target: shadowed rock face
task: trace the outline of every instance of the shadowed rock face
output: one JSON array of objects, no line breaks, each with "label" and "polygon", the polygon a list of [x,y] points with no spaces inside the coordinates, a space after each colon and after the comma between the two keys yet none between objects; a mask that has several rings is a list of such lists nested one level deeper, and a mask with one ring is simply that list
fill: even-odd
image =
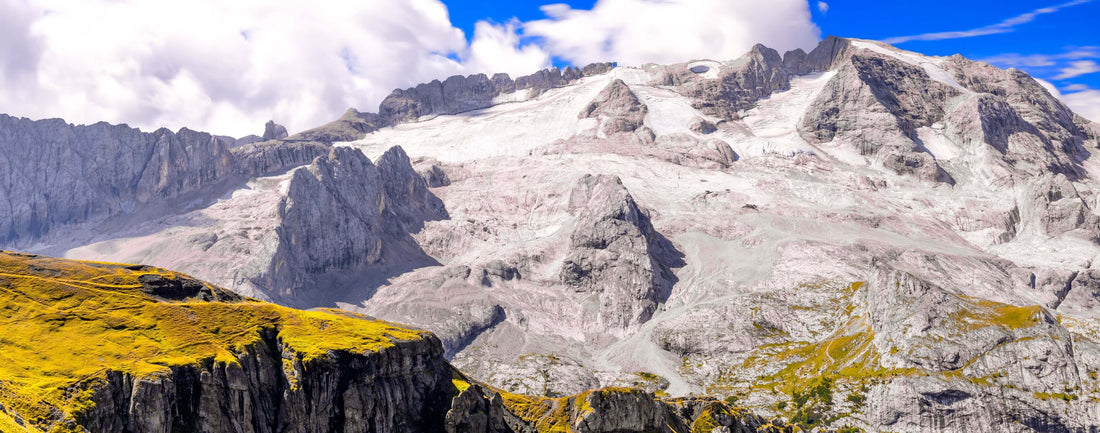
[{"label": "shadowed rock face", "polygon": [[571,237],[571,246],[560,272],[560,280],[580,291],[599,292],[601,304],[599,324],[612,329],[625,329],[634,327],[648,320],[660,302],[664,301],[676,280],[671,268],[683,266],[682,256],[668,240],[654,230],[647,215],[639,208],[617,176],[588,176],[581,178],[570,196],[571,207],[577,211],[576,227]]},{"label": "shadowed rock face", "polygon": [[263,175],[306,163],[324,151],[321,143],[289,143],[274,140],[229,148],[237,142],[184,128],[175,133],[163,128],[149,133],[123,125],[111,125],[103,122],[91,125],[70,125],[59,119],[34,121],[0,114],[0,174],[0,240],[0,244],[15,244],[32,241],[48,233],[56,227],[100,220],[129,213],[244,176]]},{"label": "shadowed rock face", "polygon": [[447,219],[447,214],[442,202],[429,191],[425,181],[412,167],[407,156],[400,147],[392,148],[380,157],[376,167],[358,148],[334,147],[327,155],[316,158],[311,165],[295,172],[279,210],[278,246],[261,286],[278,290],[278,296],[292,296],[297,289],[310,285],[320,275],[333,271],[350,271],[381,263],[385,250],[405,248],[416,245],[407,234],[419,230],[424,221]]},{"label": "shadowed rock face", "polygon": [[98,124],[75,126],[58,119],[35,121],[0,114],[0,188],[0,243],[10,243],[20,239],[33,239],[45,234],[56,226],[112,216],[133,211],[145,204],[171,198],[223,180],[233,174],[234,159],[225,143],[211,135],[184,129],[175,134],[163,128],[148,134],[124,125]]}]

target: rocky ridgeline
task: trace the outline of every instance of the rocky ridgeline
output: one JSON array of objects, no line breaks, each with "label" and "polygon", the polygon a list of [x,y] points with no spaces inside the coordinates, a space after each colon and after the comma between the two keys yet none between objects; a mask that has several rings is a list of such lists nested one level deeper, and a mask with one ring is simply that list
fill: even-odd
[{"label": "rocky ridgeline", "polygon": [[533,95],[571,83],[583,77],[605,73],[614,66],[608,62],[578,68],[550,69],[512,80],[505,74],[495,74],[491,80],[483,74],[452,78],[395,91],[380,104],[379,114],[363,113],[351,108],[337,121],[290,136],[283,126],[268,121],[263,136],[249,136],[236,139],[183,129],[175,133],[163,128],[149,133],[123,125],[112,125],[102,122],[91,125],[70,125],[59,119],[34,121],[0,114],[0,152],[6,156],[0,163],[0,172],[11,173],[0,180],[0,197],[5,204],[0,207],[0,245],[19,245],[39,239],[56,227],[104,219],[136,211],[152,203],[159,203],[224,182],[265,175],[305,164],[326,153],[333,142],[355,140],[372,131],[427,115],[451,114],[491,106],[497,96],[528,90]]},{"label": "rocky ridgeline", "polygon": [[489,77],[484,74],[465,76],[453,76],[441,82],[437,80],[404,90],[398,89],[384,99],[379,108],[379,116],[390,124],[394,124],[416,119],[422,116],[453,114],[484,108],[494,105],[497,97],[523,91],[528,91],[528,97],[533,97],[547,90],[572,83],[584,77],[608,73],[615,65],[611,63],[594,63],[581,68],[568,67],[563,71],[557,68],[539,71],[531,75],[519,77],[514,80],[506,74],[499,73]]},{"label": "rocky ridgeline", "polygon": [[0,180],[0,197],[4,198],[0,207],[0,244],[14,244],[20,241],[33,241],[59,226],[97,220],[135,212],[147,205],[162,202],[215,185],[243,177],[251,177],[275,172],[311,161],[323,147],[320,143],[296,143],[286,146],[278,142],[256,143],[235,147],[236,142],[184,128],[177,132],[161,129],[148,133],[127,126],[102,123],[74,126],[57,119],[35,121],[0,115],[0,171],[6,174]]}]

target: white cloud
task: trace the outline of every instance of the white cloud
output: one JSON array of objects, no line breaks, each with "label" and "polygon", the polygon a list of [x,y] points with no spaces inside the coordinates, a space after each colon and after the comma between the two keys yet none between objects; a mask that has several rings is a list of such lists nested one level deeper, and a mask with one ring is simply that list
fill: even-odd
[{"label": "white cloud", "polygon": [[1096,72],[1100,72],[1100,64],[1091,60],[1084,60],[1080,61],[1074,61],[1067,67],[1060,69],[1060,74],[1054,77],[1055,80],[1062,80]]},{"label": "white cloud", "polygon": [[817,7],[819,11],[823,14],[827,13],[829,9],[829,4],[823,1],[818,1],[817,3]]},{"label": "white cloud", "polygon": [[498,25],[483,21],[475,23],[474,38],[470,46],[470,53],[467,63],[467,70],[491,75],[498,72],[508,73],[514,78],[523,74],[527,74],[551,64],[550,56],[538,46],[533,44],[522,45],[516,29],[522,24],[515,20],[503,25]]},{"label": "white cloud", "polygon": [[1064,89],[1071,92],[1078,91],[1088,90],[1090,88],[1086,85],[1082,84],[1070,84],[1072,85],[1065,86]]},{"label": "white cloud", "polygon": [[811,20],[809,4],[806,0],[776,0],[768,2],[766,7],[759,2],[748,0],[598,0],[591,10],[573,9],[566,5],[558,4],[542,7],[547,19],[529,22],[524,25],[524,35],[542,37],[544,48],[552,54],[579,64],[601,61],[616,61],[626,65],[636,65],[650,62],[667,63],[701,58],[728,59],[739,57],[758,42],[781,51],[799,47],[810,48],[819,40],[820,31]]},{"label": "white cloud", "polygon": [[274,119],[295,132],[328,122],[351,106],[370,111],[393,89],[461,73],[503,70],[514,74],[530,73],[549,64],[549,57],[533,46],[518,47],[514,23],[501,26],[478,24],[471,46],[462,31],[451,25],[446,7],[437,0],[330,1],[322,7],[304,0],[244,0],[226,3],[217,0],[129,1],[100,0],[0,0],[0,78],[0,112],[35,118],[60,117],[79,124],[107,120],[149,129],[164,126],[175,129],[183,126],[236,136],[261,132],[266,119]]},{"label": "white cloud", "polygon": [[294,133],[337,118],[348,106],[371,112],[392,89],[459,74],[506,72],[516,77],[550,65],[551,54],[578,64],[612,59],[627,64],[676,61],[705,57],[723,59],[736,58],[758,42],[780,50],[814,46],[820,33],[811,20],[808,0],[777,0],[765,6],[750,0],[599,0],[592,10],[575,10],[563,5],[544,6],[548,19],[531,22],[477,23],[472,38],[453,25],[441,0],[331,0],[322,7],[306,0],[160,0],[0,0],[0,113],[36,118],[60,117],[74,123],[110,122],[125,123],[145,129],[184,127],[237,136],[260,132],[268,118],[284,124]]},{"label": "white cloud", "polygon": [[1048,81],[1039,78],[1033,77],[1033,79],[1041,85],[1049,93],[1056,98],[1061,98],[1061,93],[1056,86]]},{"label": "white cloud", "polygon": [[1079,91],[1062,95],[1061,98],[1065,104],[1078,114],[1095,122],[1100,122],[1100,90],[1089,89],[1087,90]]},{"label": "white cloud", "polygon": [[1013,32],[1017,26],[1029,23],[1042,15],[1055,13],[1062,9],[1088,3],[1094,0],[1075,0],[1053,6],[1040,8],[1015,16],[994,24],[966,30],[937,32],[888,38],[882,41],[891,44],[898,44],[915,40],[924,41],[964,38]]}]

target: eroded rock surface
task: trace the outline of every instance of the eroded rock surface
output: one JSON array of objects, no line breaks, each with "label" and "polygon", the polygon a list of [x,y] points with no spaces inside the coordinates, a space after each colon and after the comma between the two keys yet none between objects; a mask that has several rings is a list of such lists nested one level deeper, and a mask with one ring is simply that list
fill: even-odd
[{"label": "eroded rock surface", "polygon": [[617,177],[601,175],[581,177],[570,196],[570,205],[575,207],[577,214],[576,227],[571,236],[571,246],[560,272],[560,281],[578,290],[598,293],[602,302],[598,322],[610,329],[625,329],[637,326],[650,318],[660,302],[667,298],[669,291],[676,280],[671,268],[683,266],[682,256],[669,241],[653,229],[648,216],[643,212]]}]

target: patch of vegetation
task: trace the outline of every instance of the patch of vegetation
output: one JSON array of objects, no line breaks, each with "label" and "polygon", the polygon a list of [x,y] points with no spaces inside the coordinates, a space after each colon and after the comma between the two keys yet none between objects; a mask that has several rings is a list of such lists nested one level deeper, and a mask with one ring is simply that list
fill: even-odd
[{"label": "patch of vegetation", "polygon": [[103,383],[109,370],[140,378],[168,375],[174,367],[208,363],[237,364],[237,354],[260,342],[264,334],[274,332],[279,340],[296,354],[296,361],[305,364],[328,356],[333,351],[368,353],[394,346],[398,342],[424,339],[428,334],[338,310],[302,311],[249,299],[233,302],[206,302],[191,298],[171,303],[146,296],[138,277],[152,274],[171,281],[190,277],[158,268],[63,260],[0,251],[0,348],[0,403],[8,413],[18,414],[30,428],[48,431],[74,431],[80,428],[71,420],[94,404],[91,400],[95,387]]},{"label": "patch of vegetation", "polygon": [[1045,401],[1052,400],[1062,400],[1066,402],[1071,402],[1078,399],[1078,397],[1076,394],[1066,393],[1034,393],[1034,395],[1037,399]]}]

